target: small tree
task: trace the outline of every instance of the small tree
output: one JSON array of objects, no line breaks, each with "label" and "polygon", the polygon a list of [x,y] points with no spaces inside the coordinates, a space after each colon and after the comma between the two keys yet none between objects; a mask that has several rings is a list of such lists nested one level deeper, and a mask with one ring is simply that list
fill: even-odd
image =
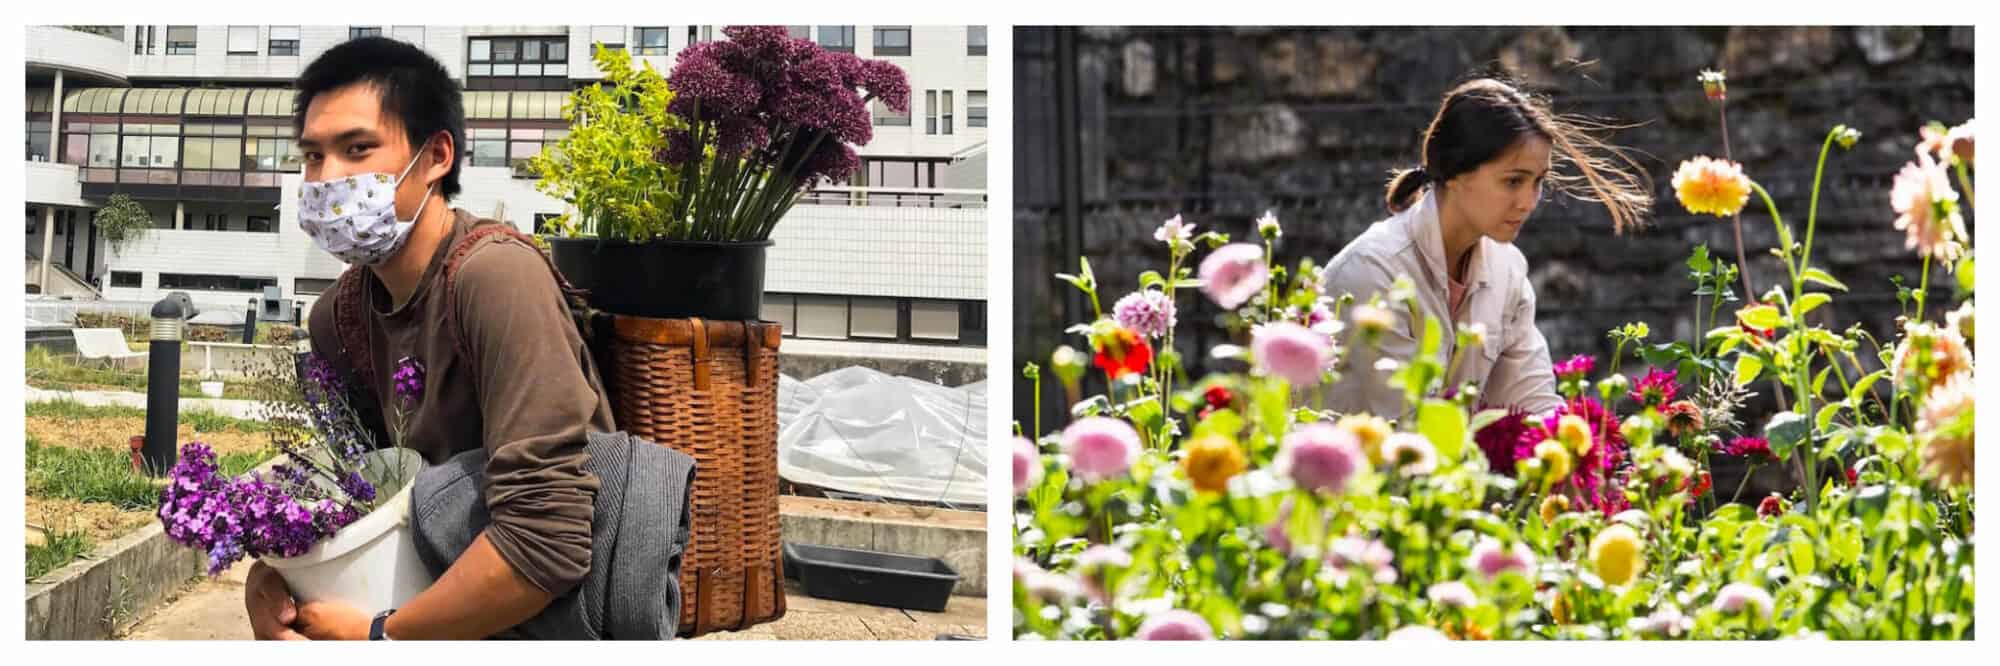
[{"label": "small tree", "polygon": [[112,252],[120,252],[126,244],[135,239],[152,227],[152,221],[148,213],[127,194],[119,193],[110,196],[106,205],[97,212],[94,223],[103,234]]}]

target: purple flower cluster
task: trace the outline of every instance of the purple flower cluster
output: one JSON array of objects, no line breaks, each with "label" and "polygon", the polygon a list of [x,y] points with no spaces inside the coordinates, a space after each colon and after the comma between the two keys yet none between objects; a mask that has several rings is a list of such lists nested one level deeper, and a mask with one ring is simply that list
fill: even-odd
[{"label": "purple flower cluster", "polygon": [[908,112],[910,91],[905,74],[895,65],[822,49],[809,40],[790,38],[783,26],[731,26],[724,29],[727,40],[702,43],[683,50],[666,80],[676,95],[667,110],[688,121],[691,129],[670,131],[659,160],[687,166],[703,158],[704,147],[713,147],[718,157],[729,159],[749,156],[760,166],[795,175],[798,187],[806,187],[822,178],[838,180],[849,176],[860,164],[850,144],[865,144],[873,137],[868,102],[875,100],[900,113]]},{"label": "purple flower cluster", "polygon": [[422,361],[409,357],[404,357],[398,361],[397,368],[392,377],[395,396],[406,406],[412,406],[421,400],[425,384],[426,369]]},{"label": "purple flower cluster", "polygon": [[[196,442],[185,445],[162,493],[158,515],[169,538],[183,545],[201,549],[209,555],[209,575],[216,575],[246,555],[252,557],[266,556],[293,557],[306,553],[314,544],[357,520],[361,513],[350,503],[337,501],[332,498],[302,499],[254,474],[232,479],[220,474],[214,452],[207,445]],[[302,477],[300,472],[288,468],[277,473],[283,482]],[[311,486],[297,486],[291,493],[302,493]],[[365,491],[372,496],[372,486]]]}]

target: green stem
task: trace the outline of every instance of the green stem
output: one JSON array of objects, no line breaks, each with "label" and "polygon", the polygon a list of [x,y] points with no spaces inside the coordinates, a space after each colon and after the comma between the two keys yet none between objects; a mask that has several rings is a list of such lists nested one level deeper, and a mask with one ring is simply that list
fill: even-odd
[{"label": "green stem", "polygon": [[1925,253],[1923,258],[1919,289],[1917,290],[1915,298],[1917,309],[1915,320],[1920,322],[1924,319],[1928,293],[1928,279],[1932,257],[1930,253]]},{"label": "green stem", "polygon": [[1954,170],[1964,193],[1968,210],[1974,206],[1974,194],[1968,170],[1963,160],[1957,159],[1953,159]]}]

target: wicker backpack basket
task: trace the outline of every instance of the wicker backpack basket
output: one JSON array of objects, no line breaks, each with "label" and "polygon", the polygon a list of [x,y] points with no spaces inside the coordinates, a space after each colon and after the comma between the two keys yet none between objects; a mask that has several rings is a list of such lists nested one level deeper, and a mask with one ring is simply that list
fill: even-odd
[{"label": "wicker backpack basket", "polygon": [[[614,420],[623,431],[686,453],[697,460],[690,543],[682,561],[680,637],[693,637],[719,630],[737,630],[778,619],[785,613],[779,522],[776,444],[777,354],[782,332],[778,323],[644,318],[605,313],[588,307],[585,292],[570,285],[546,254],[539,252],[564,293],[581,334],[589,346],[611,400]],[[334,289],[336,326],[346,358],[366,358],[367,337],[351,304],[360,302],[357,268],[344,271]],[[450,249],[443,269],[447,298],[452,297],[455,268],[482,242],[520,242],[535,248],[532,238],[503,223],[478,223]],[[362,387],[373,386],[372,370],[364,363],[348,364]]]}]

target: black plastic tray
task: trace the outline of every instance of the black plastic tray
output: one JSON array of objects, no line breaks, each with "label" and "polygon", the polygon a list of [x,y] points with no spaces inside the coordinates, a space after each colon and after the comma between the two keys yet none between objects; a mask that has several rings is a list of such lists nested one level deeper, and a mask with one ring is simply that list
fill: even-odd
[{"label": "black plastic tray", "polygon": [[787,574],[795,572],[807,595],[812,597],[890,607],[938,612],[945,610],[952,590],[960,578],[958,573],[940,559],[852,549],[788,543],[783,543]]}]

